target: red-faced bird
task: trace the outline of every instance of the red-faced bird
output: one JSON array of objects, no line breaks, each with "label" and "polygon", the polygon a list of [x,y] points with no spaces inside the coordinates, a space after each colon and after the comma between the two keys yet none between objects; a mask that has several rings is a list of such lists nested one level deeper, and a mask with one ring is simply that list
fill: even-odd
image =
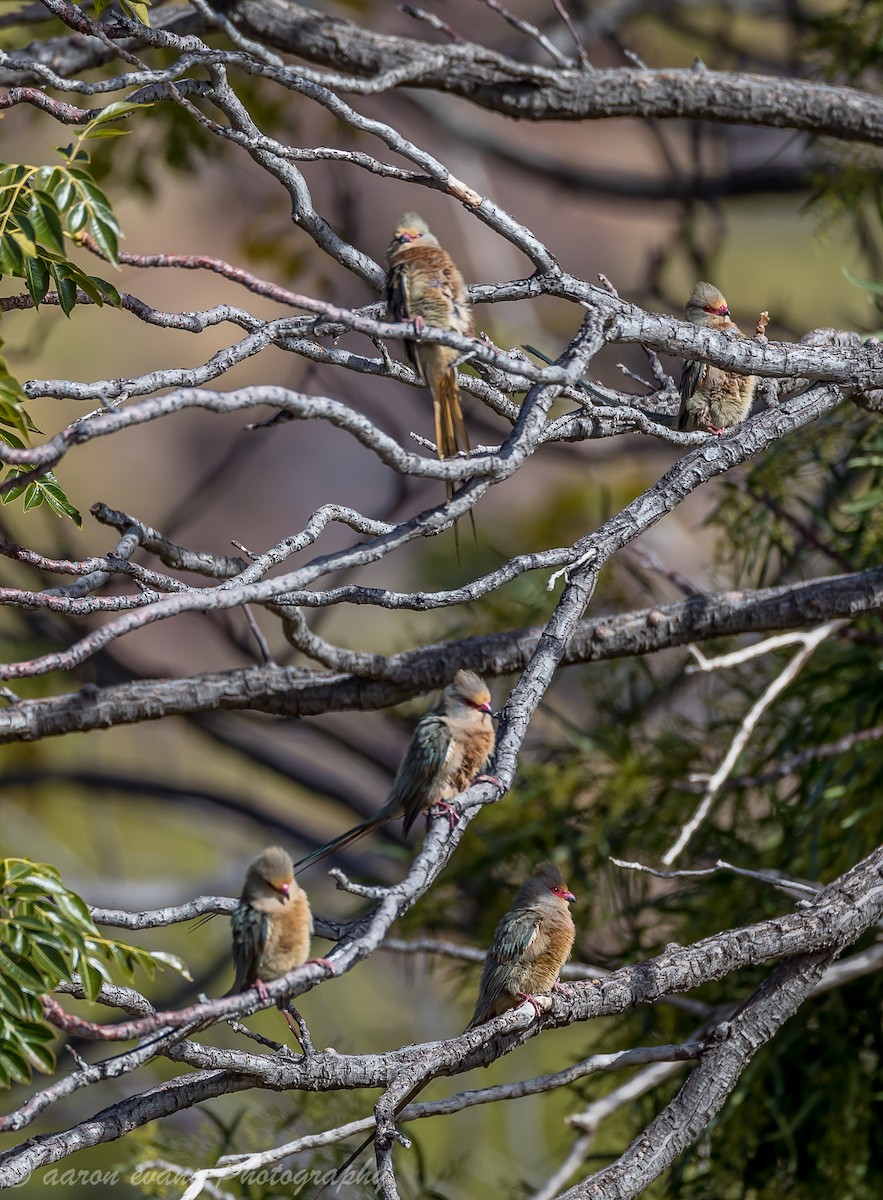
[{"label": "red-faced bird", "polygon": [[[681,403],[677,428],[682,431],[707,430],[719,435],[747,418],[751,409],[756,383],[756,377],[723,370],[713,365],[687,360],[683,366],[680,385]],[[685,309],[686,317],[694,324],[722,331],[730,330],[743,336],[737,325],[731,319],[726,299],[716,287],[706,281],[695,284]]]},{"label": "red-faced bird", "polygon": [[[232,914],[232,951],[235,969],[235,981],[230,994],[256,987],[263,1000],[267,994],[265,984],[277,980],[308,960],[313,923],[309,900],[295,880],[292,861],[285,849],[275,846],[266,849],[252,861],[248,868],[239,904]],[[299,1032],[287,1010],[278,1002],[292,1030],[299,1036]]]},{"label": "red-faced bird", "polygon": [[570,955],[575,935],[575,927],[569,908],[575,897],[569,890],[558,867],[554,863],[546,862],[539,865],[521,887],[510,910],[499,921],[486,957],[475,1009],[468,1030],[519,1005],[537,995],[547,993],[557,984],[562,967]]},{"label": "red-faced bird", "polygon": [[[561,970],[571,951],[575,935],[575,927],[568,907],[576,898],[569,890],[558,867],[554,863],[546,862],[539,865],[517,893],[513,907],[500,919],[485,960],[478,1000],[467,1031],[555,987]],[[331,1183],[339,1181],[346,1170],[374,1139],[373,1133],[362,1142],[335,1173]],[[396,1107],[395,1117],[419,1094],[430,1080],[426,1079],[417,1084]]]},{"label": "red-faced bird", "polygon": [[388,800],[376,814],[299,861],[297,867],[322,861],[331,854],[403,815],[405,834],[409,831],[420,813],[436,806],[444,807],[446,802],[468,788],[485,767],[493,751],[495,743],[490,692],[482,679],[473,671],[461,669],[443,693],[438,707],[424,715],[416,727],[394,780]]},{"label": "red-faced bird", "polygon": [[[465,283],[453,260],[441,247],[424,220],[415,213],[407,213],[401,218],[387,252],[389,267],[387,294],[389,313],[394,319],[413,322],[417,331],[428,325],[470,336],[473,331],[472,316]],[[462,356],[461,352],[444,346],[405,341],[404,345],[409,362],[432,394],[437,452],[440,459],[471,450],[462,413],[456,371],[452,364]],[[447,483],[448,499],[452,495],[452,485]]]}]

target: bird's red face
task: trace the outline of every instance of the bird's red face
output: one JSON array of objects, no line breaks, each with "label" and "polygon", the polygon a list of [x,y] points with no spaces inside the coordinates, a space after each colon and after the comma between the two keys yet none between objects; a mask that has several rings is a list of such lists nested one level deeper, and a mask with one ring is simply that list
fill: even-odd
[{"label": "bird's red face", "polygon": [[268,885],[279,895],[286,901],[290,898],[291,881],[285,880],[267,880]]},{"label": "bird's red face", "polygon": [[403,228],[396,231],[393,238],[393,243],[403,244],[407,244],[419,241],[423,235],[422,231],[414,228]]},{"label": "bird's red face", "polygon": [[558,898],[569,903],[575,902],[576,898],[574,894],[567,889],[566,885],[558,885],[550,887],[549,891]]}]

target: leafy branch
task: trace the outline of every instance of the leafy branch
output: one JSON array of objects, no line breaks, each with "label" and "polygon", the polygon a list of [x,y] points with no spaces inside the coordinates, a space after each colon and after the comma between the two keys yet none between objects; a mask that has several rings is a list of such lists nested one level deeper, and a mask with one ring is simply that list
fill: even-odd
[{"label": "leafy branch", "polygon": [[95,1001],[103,984],[111,982],[111,967],[131,981],[139,968],[153,979],[158,965],[169,966],[190,978],[182,959],[162,952],[153,952],[101,935],[84,900],[64,886],[56,867],[18,858],[0,859],[0,1087],[9,1087],[13,1082],[28,1083],[33,1069],[50,1074],[55,1068],[55,1055],[51,1045],[58,1033],[44,1018],[41,997],[64,981],[78,980],[86,1000]]}]

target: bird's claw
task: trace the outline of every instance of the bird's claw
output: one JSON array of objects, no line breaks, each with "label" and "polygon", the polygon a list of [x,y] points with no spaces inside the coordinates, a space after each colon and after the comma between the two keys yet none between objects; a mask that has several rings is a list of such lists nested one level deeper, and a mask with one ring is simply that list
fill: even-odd
[{"label": "bird's claw", "polygon": [[451,832],[455,828],[458,822],[460,814],[458,810],[444,801],[440,801],[430,809],[429,816],[446,816],[450,824]]},{"label": "bird's claw", "polygon": [[553,985],[551,990],[562,994],[568,997],[572,995],[572,989],[569,984],[564,983],[558,978]]},{"label": "bird's claw", "polygon": [[530,1003],[534,1010],[538,1018],[543,1015],[544,1007],[540,999],[532,994],[526,993],[520,991],[516,993],[523,1001]]},{"label": "bird's claw", "polygon": [[718,427],[708,422],[706,427],[711,434],[720,437],[727,433],[727,429]]},{"label": "bird's claw", "polygon": [[324,957],[309,958],[304,965],[320,965],[326,968],[331,976],[336,975],[336,967],[330,960]]},{"label": "bird's claw", "polygon": [[413,325],[415,333],[420,333],[426,326],[425,320],[419,313],[413,317]]},{"label": "bird's claw", "polygon": [[495,775],[486,773],[482,773],[472,781],[473,785],[483,783],[489,783],[495,786],[501,793],[505,791],[505,787],[501,780]]},{"label": "bird's claw", "polygon": [[269,993],[263,980],[257,979],[254,985],[259,997],[262,1002],[267,1002],[269,999]]}]

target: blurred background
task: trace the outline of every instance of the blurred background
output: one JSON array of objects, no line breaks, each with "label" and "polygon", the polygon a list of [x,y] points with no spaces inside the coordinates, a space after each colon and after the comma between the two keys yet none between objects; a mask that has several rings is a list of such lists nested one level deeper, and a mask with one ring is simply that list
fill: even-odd
[{"label": "blurred background", "polygon": [[[454,97],[403,88],[386,96],[347,98],[362,113],[385,120],[531,229],[572,273],[594,283],[602,272],[628,301],[678,315],[697,278],[717,283],[745,331],[768,309],[772,340],[795,340],[817,326],[872,332],[880,326],[877,292],[855,280],[882,279],[878,153],[798,132],[696,121],[514,122]],[[530,730],[515,789],[471,826],[452,868],[395,933],[430,933],[483,948],[532,863],[555,853],[578,897],[576,959],[610,966],[783,909],[781,896],[734,878],[667,887],[613,869],[608,855],[653,860],[699,800],[691,774],[717,764],[741,715],[773,668],[766,659],[722,680],[686,677],[683,650],[561,672]],[[246,862],[264,845],[281,841],[295,855],[345,829],[381,804],[424,700],[390,712],[289,720],[221,711],[2,747],[2,854],[51,862],[90,903],[140,910],[202,894],[238,894]],[[191,548],[223,556],[235,541],[258,553],[299,530],[316,507],[330,500],[391,521],[441,500],[438,482],[400,479],[345,433],[315,421],[246,432],[244,416],[192,411],[77,447],[57,472],[85,527],[9,504],[0,511],[0,534],[49,556],[78,559],[112,550],[116,537],[87,514],[101,500]],[[696,592],[777,583],[878,563],[876,419],[850,406],[766,458],[704,488],[607,568],[589,615],[668,602]],[[837,1176],[840,1200],[879,1196],[879,983],[864,981],[858,1002],[838,993],[815,1003],[818,1026],[841,1030],[833,1044],[794,1027],[754,1063],[718,1127],[650,1197],[827,1197]],[[880,722],[879,641],[872,632],[826,646],[744,755],[741,777],[691,851],[697,863],[720,856],[827,880],[881,840],[874,791],[883,769],[877,750],[820,762],[771,782],[757,782],[764,766],[796,748]],[[291,224],[287,194],[243,153],[206,138],[181,110],[159,103],[93,154],[93,165],[126,234],[126,253],[213,255],[296,291],[351,307],[378,299]],[[690,66],[857,84],[877,92],[883,5],[761,0],[616,4],[567,1],[593,66]],[[624,506],[672,465],[679,450],[638,436],[548,447],[477,507],[478,539],[457,562],[450,534],[414,545],[357,580],[403,589],[455,586],[523,551],[570,543]],[[558,1166],[572,1138],[562,1118],[621,1081],[621,1076],[421,1124],[402,1176],[413,1197],[528,1196]],[[317,1046],[373,1051],[460,1032],[472,1012],[479,967],[382,953],[299,1002]],[[121,311],[78,306],[70,319],[46,307],[5,315],[2,332],[9,369],[20,379],[105,380],[203,363],[239,334],[224,324],[196,336],[152,327]],[[418,208],[471,284],[529,275],[530,263],[448,198],[339,163],[303,163],[316,208],[341,236],[380,262],[399,215]],[[233,1096],[59,1165],[124,1169],[155,1156],[192,1166],[370,1112],[375,1094],[308,1096]],[[228,670],[260,661],[242,613],[177,617],[116,642],[69,676],[50,675],[14,685],[27,698],[127,680]],[[336,644],[379,653],[545,621],[554,602],[543,578],[529,576],[468,607],[416,614],[339,606],[311,617],[311,626]],[[272,348],[226,374],[219,387],[271,383],[344,400],[398,439],[433,433],[424,391],[317,365]],[[665,1006],[537,1038],[477,1080],[435,1083],[426,1097],[553,1070],[593,1051],[687,1038],[696,1018]],[[198,311],[226,301],[271,318],[282,309],[208,272],[107,267],[80,251],[81,264],[162,311]],[[296,146],[326,145],[387,155],[307,100],[234,72],[230,78],[265,133]],[[182,954],[197,982],[186,986],[168,973],[145,987],[158,1007],[229,988],[229,923],[219,917],[193,934],[183,926],[142,935],[144,944]],[[554,359],[576,330],[583,311],[558,300],[479,307],[475,324],[503,348],[531,344]],[[480,0],[443,0],[431,7],[459,35],[523,61],[550,63],[541,47]],[[12,662],[68,645],[99,622],[0,610],[0,650]],[[65,130],[21,105],[3,120],[5,162],[50,163]],[[614,1158],[677,1085],[678,1076],[602,1125],[588,1167]],[[400,879],[411,852],[394,828],[340,860],[359,879]],[[375,31],[435,41],[444,35],[385,2],[325,6]],[[650,369],[640,347],[610,346],[591,364],[594,377],[638,397]],[[45,1128],[74,1122],[133,1089],[133,1077],[56,1105]],[[537,25],[567,55],[574,47],[550,0],[511,0],[508,11]],[[362,904],[331,887],[320,867],[303,879],[319,914],[346,918]],[[48,437],[88,409],[76,401],[42,400],[31,405],[34,421]],[[501,419],[466,397],[466,418],[474,443],[498,443],[508,430]],[[272,617],[257,616],[277,663],[301,662]],[[0,27],[0,47],[62,34],[60,25]],[[720,983],[703,998],[715,1003],[746,996],[763,975]],[[0,560],[2,585],[40,587],[38,571]],[[837,1133],[832,1094],[849,1087],[856,1127]],[[332,527],[321,536],[320,553],[349,543],[351,533]],[[794,1101],[813,1069],[816,1100],[807,1108]],[[249,1023],[281,1039],[275,1011]],[[374,356],[368,340],[352,335],[340,343]],[[500,707],[514,680],[491,682]],[[223,1028],[211,1041],[239,1043]],[[115,1196],[143,1194],[121,1182]]]}]

